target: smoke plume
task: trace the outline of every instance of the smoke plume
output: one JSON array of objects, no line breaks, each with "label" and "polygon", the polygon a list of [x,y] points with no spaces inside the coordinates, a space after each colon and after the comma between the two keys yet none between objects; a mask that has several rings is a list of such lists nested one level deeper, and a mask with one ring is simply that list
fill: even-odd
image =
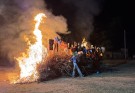
[{"label": "smoke plume", "polygon": [[89,36],[91,32],[92,32],[94,28],[93,24],[94,18],[94,16],[98,15],[101,9],[101,3],[105,0],[56,0],[58,1],[52,0],[45,0],[47,3],[48,8],[50,8],[54,11],[53,13],[57,15],[61,14],[65,16],[67,18],[68,22],[69,30],[71,30],[71,34],[72,34],[70,38],[71,38],[77,41],[82,41],[82,37],[83,38],[89,39]]},{"label": "smoke plume", "polygon": [[[43,41],[44,45],[47,45],[48,42],[46,41],[50,38],[53,38],[59,35],[56,33],[61,33],[65,34],[69,33],[66,31],[68,30],[67,27],[66,19],[62,16],[55,16],[49,11],[45,8],[46,6],[43,0],[4,0],[0,0],[0,58],[6,56],[10,61],[14,61],[14,57],[20,56],[19,55],[20,53],[26,51],[26,50],[28,47],[25,41],[24,42],[24,37],[28,37],[30,40],[34,42],[33,37],[33,32],[32,34],[34,27],[34,16],[35,16],[39,13],[45,13],[47,17],[43,22],[40,28],[41,32],[42,30],[43,37]],[[1,64],[4,61],[0,61]]]},{"label": "smoke plume", "polygon": [[[75,31],[73,31],[74,34],[74,32],[76,33],[75,36],[79,41],[83,39],[82,38],[86,37],[84,38],[89,39],[90,34],[93,30],[94,29],[93,22],[94,20],[93,19],[96,14],[97,16],[100,11],[100,6],[101,0],[62,0],[66,3],[71,3],[75,5],[77,7],[76,12],[75,18],[77,18],[73,21],[75,21],[74,24]],[[81,35],[81,39],[80,37]]]}]

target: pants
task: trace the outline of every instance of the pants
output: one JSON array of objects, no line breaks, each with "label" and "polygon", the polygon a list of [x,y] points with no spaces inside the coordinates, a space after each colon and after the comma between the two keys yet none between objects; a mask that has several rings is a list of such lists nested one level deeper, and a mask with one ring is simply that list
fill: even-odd
[{"label": "pants", "polygon": [[73,61],[73,67],[74,65],[73,70],[72,77],[76,76],[75,75],[75,70],[76,68],[80,77],[83,77],[83,75],[80,70],[77,64],[78,63],[74,63]]}]

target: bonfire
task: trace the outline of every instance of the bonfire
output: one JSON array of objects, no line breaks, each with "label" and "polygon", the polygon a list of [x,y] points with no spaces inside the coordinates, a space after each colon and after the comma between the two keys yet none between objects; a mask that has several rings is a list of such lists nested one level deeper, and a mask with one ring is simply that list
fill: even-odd
[{"label": "bonfire", "polygon": [[21,53],[21,56],[16,58],[16,59],[19,63],[20,70],[20,74],[19,79],[14,82],[15,83],[20,83],[33,82],[38,80],[39,76],[39,74],[37,70],[37,66],[38,64],[43,62],[43,60],[46,56],[47,52],[47,48],[43,46],[42,41],[42,34],[40,30],[39,29],[40,24],[42,20],[42,19],[46,17],[46,15],[42,13],[39,13],[35,18],[36,23],[35,26],[35,30],[34,28],[33,34],[35,35],[36,41],[34,44],[31,44],[29,40],[30,39],[25,38],[27,41],[28,46],[29,44],[29,49],[28,47],[26,54],[25,52]]}]

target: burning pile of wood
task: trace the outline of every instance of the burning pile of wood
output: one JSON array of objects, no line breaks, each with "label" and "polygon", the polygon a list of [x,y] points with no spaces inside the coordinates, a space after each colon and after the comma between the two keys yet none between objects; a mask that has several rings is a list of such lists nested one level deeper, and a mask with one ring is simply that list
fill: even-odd
[{"label": "burning pile of wood", "polygon": [[[64,56],[60,55],[55,55],[53,56],[46,61],[45,65],[42,65],[38,67],[40,73],[40,77],[39,81],[49,80],[57,77],[64,76],[71,76],[73,69],[73,63],[71,62],[70,61],[71,56],[65,55]],[[78,62],[78,66],[79,66],[81,70],[84,75],[89,75],[89,74],[94,72],[99,69],[100,69],[101,65],[101,62],[102,56],[100,51],[92,50],[86,50],[90,52],[87,52],[85,55],[84,53],[80,54],[79,58],[78,56],[79,61]]]},{"label": "burning pile of wood", "polygon": [[65,56],[55,55],[50,58],[48,58],[48,60],[44,63],[46,64],[40,64],[40,66],[38,66],[38,69],[40,73],[40,80],[42,81],[43,80],[47,80],[58,77],[63,76],[65,76],[70,75],[70,74],[72,70],[72,64],[73,63],[69,62],[70,56]]}]

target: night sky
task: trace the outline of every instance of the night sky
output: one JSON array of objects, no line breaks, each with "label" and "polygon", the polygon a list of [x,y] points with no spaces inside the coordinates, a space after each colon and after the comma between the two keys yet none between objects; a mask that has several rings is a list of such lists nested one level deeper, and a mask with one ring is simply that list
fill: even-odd
[{"label": "night sky", "polygon": [[[134,24],[134,7],[133,2],[126,0],[125,1],[121,0],[85,0],[80,3],[80,0],[79,1],[75,0],[56,0],[58,1],[52,0],[45,0],[45,1],[47,4],[47,8],[51,10],[56,15],[63,15],[67,20],[69,28],[69,30],[71,30],[73,35],[77,33],[76,32],[77,29],[75,25],[76,18],[77,12],[86,14],[86,16],[81,18],[85,20],[85,18],[93,16],[92,17],[92,24],[93,28],[92,30],[92,34],[89,36],[90,40],[93,44],[102,45],[100,41],[98,43],[98,40],[104,40],[108,40],[112,43],[109,45],[113,46],[109,49],[115,51],[119,50],[124,47],[124,30],[126,31],[126,35],[127,47],[129,51],[129,54],[131,54],[135,53],[135,46],[134,42],[135,38],[135,34],[134,29],[135,31]],[[103,32],[104,32],[106,36],[105,37],[107,38],[103,39],[98,39],[104,37],[99,34]],[[97,40],[95,40],[94,35],[96,35],[96,34],[100,36],[96,38]],[[86,8],[84,11],[79,10],[79,9],[83,8],[81,7]],[[79,2],[79,6],[75,6],[78,4]],[[90,11],[85,11],[85,10],[89,10]],[[79,21],[80,23],[83,21]],[[90,24],[86,25],[89,26],[89,25]],[[88,7],[91,6],[93,7]],[[93,34],[93,38],[92,36]],[[86,7],[83,7],[84,6]]]}]

